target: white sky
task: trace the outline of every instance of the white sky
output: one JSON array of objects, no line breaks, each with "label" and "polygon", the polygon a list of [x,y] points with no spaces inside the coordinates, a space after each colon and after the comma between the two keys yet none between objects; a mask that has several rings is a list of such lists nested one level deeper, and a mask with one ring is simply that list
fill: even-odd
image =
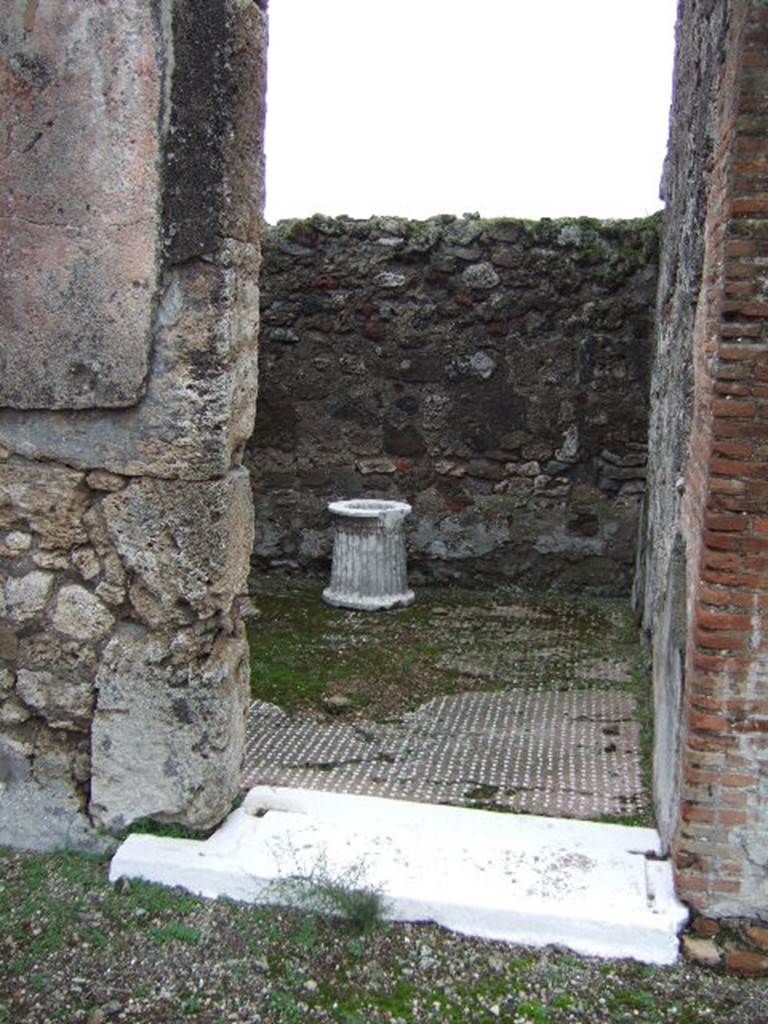
[{"label": "white sky", "polygon": [[360,217],[391,213],[420,219],[438,213],[479,212],[482,216],[639,216],[659,209],[658,186],[666,144],[671,85],[676,0],[271,0],[267,111],[267,221],[319,213]]}]

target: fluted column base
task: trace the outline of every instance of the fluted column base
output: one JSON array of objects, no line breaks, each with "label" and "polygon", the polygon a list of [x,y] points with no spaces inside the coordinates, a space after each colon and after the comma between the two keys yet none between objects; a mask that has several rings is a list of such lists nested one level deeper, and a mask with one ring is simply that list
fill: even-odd
[{"label": "fluted column base", "polygon": [[335,532],[330,585],[323,591],[323,599],[333,606],[362,610],[383,610],[410,605],[415,599],[414,592],[407,586],[406,554],[403,521],[412,509],[407,503],[372,499],[356,499],[330,503],[329,508],[334,517]]}]

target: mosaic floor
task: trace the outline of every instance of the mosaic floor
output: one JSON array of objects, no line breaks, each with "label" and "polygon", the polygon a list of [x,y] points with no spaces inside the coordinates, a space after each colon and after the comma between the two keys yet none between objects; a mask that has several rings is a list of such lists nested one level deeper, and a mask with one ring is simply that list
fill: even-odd
[{"label": "mosaic floor", "polygon": [[[334,717],[313,709],[288,712],[269,702],[254,701],[250,714],[243,786],[278,785],[586,819],[641,817],[649,810],[640,768],[639,733],[629,667],[633,649],[626,643],[626,619],[614,611],[588,619],[580,606],[560,606],[557,615],[517,598],[513,604],[472,607],[426,609],[428,629],[444,643],[436,645],[435,666],[452,679],[451,692],[433,697],[410,712],[378,722],[359,715]],[[346,613],[334,626],[333,641],[344,646],[343,630],[358,636],[372,618],[364,613]],[[381,628],[382,616],[374,614],[375,628]],[[615,642],[615,636],[624,628],[624,641]]]}]

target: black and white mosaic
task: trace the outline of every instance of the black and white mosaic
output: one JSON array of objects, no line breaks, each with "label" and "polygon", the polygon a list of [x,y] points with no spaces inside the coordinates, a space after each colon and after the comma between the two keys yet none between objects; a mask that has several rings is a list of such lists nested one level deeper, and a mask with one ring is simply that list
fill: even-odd
[{"label": "black and white mosaic", "polygon": [[638,757],[639,729],[633,718],[634,702],[630,695],[601,689],[535,692],[524,690],[501,693],[466,693],[435,698],[397,723],[326,722],[290,715],[271,705],[253,704],[249,725],[244,786],[262,784],[321,789],[431,802],[478,806],[565,817],[591,818],[639,814],[645,807]]}]

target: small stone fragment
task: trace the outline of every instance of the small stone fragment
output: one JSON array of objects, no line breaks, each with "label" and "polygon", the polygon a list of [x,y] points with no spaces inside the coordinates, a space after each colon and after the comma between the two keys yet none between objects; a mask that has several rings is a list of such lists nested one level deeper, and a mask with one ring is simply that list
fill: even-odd
[{"label": "small stone fragment", "polygon": [[382,272],[375,277],[374,284],[378,287],[388,289],[398,289],[404,287],[406,283],[406,278],[403,274],[391,272]]},{"label": "small stone fragment", "polygon": [[76,549],[72,554],[71,559],[73,564],[79,573],[86,581],[91,580],[98,576],[101,570],[100,564],[95,552],[92,548],[86,546]]},{"label": "small stone fragment", "polygon": [[17,692],[27,706],[39,712],[52,729],[79,729],[87,727],[91,715],[93,702],[93,689],[90,680],[58,672],[42,671],[33,671],[22,669],[18,672]]},{"label": "small stone fragment", "polygon": [[467,288],[476,289],[490,289],[496,286],[500,281],[500,277],[492,265],[487,262],[481,262],[467,267],[462,274],[462,281]]},{"label": "small stone fragment", "polygon": [[340,694],[335,694],[323,698],[323,706],[328,713],[334,715],[340,715],[349,712],[353,707],[353,701],[349,698]]},{"label": "small stone fragment", "polygon": [[379,474],[384,474],[388,475],[396,472],[397,466],[394,460],[386,458],[367,458],[356,461],[356,468],[362,475]]},{"label": "small stone fragment", "polygon": [[7,534],[4,543],[9,550],[15,553],[20,553],[27,550],[31,547],[32,539],[31,534],[21,531],[12,531]]},{"label": "small stone fragment", "polygon": [[0,697],[10,692],[14,684],[14,675],[8,668],[0,668]]},{"label": "small stone fragment", "polygon": [[[18,649],[18,640],[14,631],[4,626],[0,626],[0,657],[9,661],[15,661]],[[4,604],[4,599],[2,590],[0,590],[0,609]]]},{"label": "small stone fragment", "polygon": [[22,723],[30,718],[30,712],[22,703],[13,698],[9,698],[0,703],[0,723],[8,725],[14,725]]},{"label": "small stone fragment", "polygon": [[112,629],[115,619],[99,598],[81,586],[71,585],[63,587],[59,594],[53,618],[53,624],[58,631],[81,640],[96,640],[106,635]]},{"label": "small stone fragment", "polygon": [[692,930],[701,935],[710,936],[716,935],[720,930],[719,922],[711,918],[698,915],[693,921],[692,926]]},{"label": "small stone fragment", "polygon": [[682,937],[682,952],[685,958],[691,962],[711,967],[717,966],[721,961],[722,952],[711,938],[700,938],[687,934]]},{"label": "small stone fragment", "polygon": [[467,469],[465,464],[444,459],[436,462],[435,467],[435,471],[438,475],[454,477],[460,478],[466,475]]},{"label": "small stone fragment", "polygon": [[755,926],[751,926],[746,929],[746,936],[750,941],[764,950],[768,951],[768,927]]},{"label": "small stone fragment", "polygon": [[5,600],[7,607],[6,613],[11,620],[20,624],[30,620],[43,611],[51,594],[53,577],[49,573],[37,571],[33,571],[20,578],[9,578],[5,585]]},{"label": "small stone fragment", "polygon": [[99,598],[107,604],[113,606],[118,606],[122,604],[125,599],[125,592],[124,587],[104,581],[96,587],[96,593]]},{"label": "small stone fragment", "polygon": [[33,559],[35,565],[44,570],[65,570],[69,568],[69,561],[67,555],[59,551],[52,551],[45,549],[41,549],[34,554]]},{"label": "small stone fragment", "polygon": [[102,470],[92,470],[86,477],[86,484],[93,490],[112,492],[116,492],[122,489],[128,481],[125,477]]},{"label": "small stone fragment", "polygon": [[768,956],[737,947],[731,947],[726,950],[725,958],[728,971],[743,977],[759,977],[768,976]]}]

